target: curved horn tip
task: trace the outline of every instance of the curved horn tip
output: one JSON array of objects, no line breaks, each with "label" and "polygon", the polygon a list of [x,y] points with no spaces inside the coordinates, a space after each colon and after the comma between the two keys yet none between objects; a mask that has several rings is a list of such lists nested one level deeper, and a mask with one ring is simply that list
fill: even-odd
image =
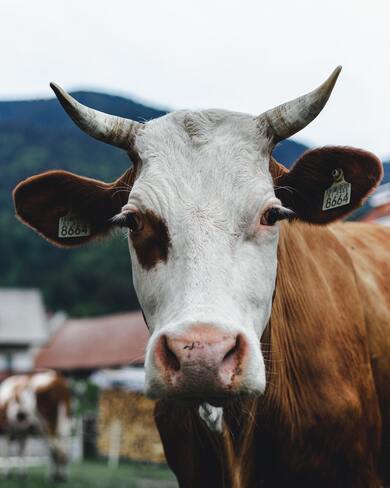
[{"label": "curved horn tip", "polygon": [[330,85],[331,89],[334,86],[342,69],[342,66],[340,65],[336,67],[328,78],[323,84],[324,85]]},{"label": "curved horn tip", "polygon": [[341,72],[342,68],[342,65],[338,65],[334,70],[332,74],[336,75],[337,73],[337,75]]},{"label": "curved horn tip", "polygon": [[71,98],[62,87],[57,84],[51,81],[50,86],[54,93],[61,103],[62,104],[63,104],[63,100],[69,100],[69,98]]},{"label": "curved horn tip", "polygon": [[56,93],[62,90],[62,89],[59,85],[54,82],[50,82],[50,84],[49,84],[51,89]]},{"label": "curved horn tip", "polygon": [[267,129],[272,142],[276,143],[293,135],[308,125],[322,110],[329,99],[342,68],[341,66],[337,66],[326,80],[322,84],[312,91],[302,96],[280,105],[260,115],[258,119]]}]

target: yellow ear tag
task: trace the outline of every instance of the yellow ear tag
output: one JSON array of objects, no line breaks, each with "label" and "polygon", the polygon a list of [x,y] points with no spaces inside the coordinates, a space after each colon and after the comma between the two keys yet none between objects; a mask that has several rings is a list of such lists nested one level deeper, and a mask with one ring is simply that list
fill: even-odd
[{"label": "yellow ear tag", "polygon": [[69,212],[66,216],[60,217],[59,222],[58,233],[58,237],[63,238],[74,238],[87,236],[91,236],[91,230],[89,225],[74,214]]},{"label": "yellow ear tag", "polygon": [[334,182],[330,187],[326,189],[324,193],[322,210],[324,211],[329,210],[346,205],[350,203],[351,195],[351,184],[344,179],[343,171],[341,168],[337,168],[332,171],[332,175]]}]

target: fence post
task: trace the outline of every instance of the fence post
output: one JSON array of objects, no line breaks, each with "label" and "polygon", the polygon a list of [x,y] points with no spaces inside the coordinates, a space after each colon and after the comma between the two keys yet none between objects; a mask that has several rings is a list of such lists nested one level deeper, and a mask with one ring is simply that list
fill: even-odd
[{"label": "fence post", "polygon": [[122,427],[121,423],[118,419],[114,419],[111,424],[109,431],[109,447],[108,466],[111,468],[117,468],[119,464],[120,449],[121,441],[121,435]]}]

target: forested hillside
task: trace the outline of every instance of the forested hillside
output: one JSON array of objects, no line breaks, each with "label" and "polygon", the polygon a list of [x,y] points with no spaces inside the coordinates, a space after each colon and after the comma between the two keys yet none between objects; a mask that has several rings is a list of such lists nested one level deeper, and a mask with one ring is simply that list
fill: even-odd
[{"label": "forested hillside", "polygon": [[[51,169],[63,169],[107,181],[113,180],[125,170],[130,163],[126,154],[122,151],[91,139],[74,126],[56,100],[45,100],[0,103],[0,286],[38,287],[43,290],[47,307],[52,310],[62,309],[74,316],[101,314],[137,308],[137,301],[131,283],[131,270],[126,241],[120,236],[106,242],[72,250],[57,249],[18,222],[14,216],[11,193],[14,186],[23,179],[34,174]],[[165,112],[145,106],[124,98],[89,92],[78,92],[73,94],[81,102],[102,111],[142,121],[163,115]],[[307,147],[291,141],[285,141],[276,148],[276,159],[289,166]],[[390,170],[386,176],[390,182]]]}]

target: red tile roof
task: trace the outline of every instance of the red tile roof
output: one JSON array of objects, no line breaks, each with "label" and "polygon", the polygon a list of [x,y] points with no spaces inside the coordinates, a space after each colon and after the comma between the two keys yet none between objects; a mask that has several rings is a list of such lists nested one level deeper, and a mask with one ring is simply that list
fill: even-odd
[{"label": "red tile roof", "polygon": [[84,319],[69,319],[64,324],[55,334],[48,343],[37,355],[35,364],[36,368],[51,368],[66,371],[105,368],[133,364],[143,364],[145,348],[149,337],[149,333],[142,316],[142,312],[135,312]]}]

